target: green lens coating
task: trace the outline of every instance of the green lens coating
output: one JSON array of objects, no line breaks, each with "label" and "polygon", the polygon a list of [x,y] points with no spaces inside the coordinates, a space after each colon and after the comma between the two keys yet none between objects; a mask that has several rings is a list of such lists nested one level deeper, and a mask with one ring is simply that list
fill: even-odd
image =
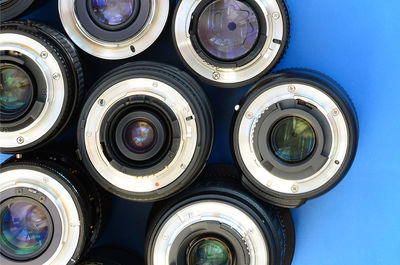
[{"label": "green lens coating", "polygon": [[5,64],[0,67],[0,106],[2,112],[11,113],[15,113],[27,108],[28,107],[33,96],[33,89],[31,81],[28,75],[25,71],[20,68],[10,64]]},{"label": "green lens coating", "polygon": [[22,199],[21,200],[17,200],[10,203],[5,207],[3,209],[0,216],[1,217],[0,230],[0,243],[3,248],[14,255],[31,255],[41,249],[45,242],[48,236],[49,221],[46,215],[45,209]]},{"label": "green lens coating", "polygon": [[205,238],[196,242],[190,250],[188,257],[188,265],[232,265],[232,260],[231,253],[227,245],[221,241],[215,238]]},{"label": "green lens coating", "polygon": [[287,117],[277,122],[274,126],[272,130],[270,142],[274,153],[278,158],[286,162],[291,163],[297,163],[303,161],[313,152],[315,145],[316,140],[316,136],[314,130],[309,122],[302,118],[294,116],[290,117]]}]

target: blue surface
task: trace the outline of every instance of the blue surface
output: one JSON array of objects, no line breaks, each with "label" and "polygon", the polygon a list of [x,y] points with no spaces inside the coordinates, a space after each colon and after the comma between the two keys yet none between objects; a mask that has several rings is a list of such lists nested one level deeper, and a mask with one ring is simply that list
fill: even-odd
[{"label": "blue surface", "polygon": [[[292,67],[305,67],[320,71],[334,78],[345,88],[352,99],[358,112],[360,131],[359,147],[354,163],[344,180],[333,190],[321,197],[308,202],[300,208],[292,210],[295,223],[297,240],[293,265],[382,264],[399,264],[398,255],[400,248],[400,147],[398,138],[400,129],[400,46],[400,2],[396,0],[375,1],[371,0],[340,0],[332,1],[310,0],[287,0],[291,19],[291,37],[287,53],[276,69]],[[113,216],[105,234],[99,244],[113,243],[125,245],[142,253],[144,238],[144,227],[150,204],[131,203],[114,197]],[[232,162],[228,139],[229,126],[234,106],[247,89],[219,89],[205,86],[213,104],[217,125],[217,132],[215,145],[210,162]],[[183,68],[172,47],[168,28],[157,43],[145,53],[127,61],[142,59],[159,59]],[[84,54],[87,69],[96,63],[96,71],[87,72],[87,86],[102,74],[122,63],[102,61]],[[45,7],[35,12],[31,17],[47,22],[61,29],[58,18],[56,0],[50,0]],[[67,137],[72,135],[71,129]]]}]

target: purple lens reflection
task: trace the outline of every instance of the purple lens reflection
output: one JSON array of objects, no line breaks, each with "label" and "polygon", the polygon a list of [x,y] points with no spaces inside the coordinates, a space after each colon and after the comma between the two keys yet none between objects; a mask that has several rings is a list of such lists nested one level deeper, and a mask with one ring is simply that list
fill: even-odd
[{"label": "purple lens reflection", "polygon": [[132,151],[136,153],[144,153],[149,151],[154,145],[157,139],[157,135],[155,130],[152,125],[145,121],[134,121],[126,126],[124,133],[124,142],[127,147]]},{"label": "purple lens reflection", "polygon": [[122,24],[128,20],[131,16],[133,12],[134,8],[134,0],[92,0],[91,7],[95,15],[95,18],[100,22],[109,26],[117,26]]},{"label": "purple lens reflection", "polygon": [[208,5],[201,14],[199,18],[197,32],[201,45],[205,48],[207,52],[216,57],[223,60],[234,60],[244,56],[252,50],[257,41],[259,33],[259,23],[255,11],[248,5],[242,1],[232,0],[217,0]]},{"label": "purple lens reflection", "polygon": [[1,214],[1,234],[0,241],[1,245],[6,246],[16,255],[28,255],[33,253],[40,249],[45,242],[48,236],[48,232],[49,222],[44,211],[39,207],[23,200],[9,204],[8,206]]}]

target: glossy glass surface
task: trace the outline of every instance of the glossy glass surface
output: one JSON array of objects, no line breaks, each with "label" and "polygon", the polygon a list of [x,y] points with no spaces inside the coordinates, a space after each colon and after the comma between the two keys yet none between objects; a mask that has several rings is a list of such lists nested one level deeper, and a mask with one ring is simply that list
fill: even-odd
[{"label": "glossy glass surface", "polygon": [[18,112],[28,107],[33,96],[33,88],[30,79],[25,71],[20,68],[14,66],[10,64],[7,64],[0,66],[0,104],[1,112],[12,113]]},{"label": "glossy glass surface", "polygon": [[134,0],[91,0],[91,7],[96,19],[100,22],[108,26],[117,26],[122,24],[129,20],[129,19],[133,13],[134,7]]},{"label": "glossy glass surface", "polygon": [[145,121],[135,121],[130,123],[125,127],[124,132],[124,144],[132,151],[136,153],[144,153],[149,151],[154,145],[157,139],[157,134],[153,126],[149,123]]},{"label": "glossy glass surface", "polygon": [[217,239],[213,238],[207,238],[197,241],[191,249],[188,255],[189,265],[232,265],[232,260],[229,248],[221,241]]},{"label": "glossy glass surface", "polygon": [[1,231],[0,242],[2,246],[15,255],[29,255],[33,254],[43,246],[48,236],[49,220],[47,219],[46,214],[43,209],[38,206],[25,201],[22,199],[9,204],[1,213]]},{"label": "glossy glass surface", "polygon": [[293,163],[300,162],[306,159],[312,152],[314,148],[316,140],[316,136],[314,131],[310,123],[303,119],[299,117],[294,116],[285,118],[276,123],[272,130],[271,137],[271,145],[276,156],[280,159],[286,162]]},{"label": "glossy glass surface", "polygon": [[255,11],[246,3],[242,1],[232,0],[217,0],[208,5],[199,16],[197,32],[200,43],[207,52],[213,56],[223,60],[234,60],[244,56],[252,50],[257,41],[259,33],[259,23]]}]

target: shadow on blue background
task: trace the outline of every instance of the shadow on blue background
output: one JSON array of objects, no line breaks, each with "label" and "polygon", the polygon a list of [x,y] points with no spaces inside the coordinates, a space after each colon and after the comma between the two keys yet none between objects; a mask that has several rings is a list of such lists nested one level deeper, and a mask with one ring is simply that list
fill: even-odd
[{"label": "shadow on blue background", "polygon": [[[398,264],[398,252],[400,248],[400,144],[398,140],[400,129],[400,2],[393,0],[378,1],[366,0],[340,0],[332,1],[310,0],[287,0],[291,21],[291,37],[287,52],[277,68],[304,67],[320,71],[336,79],[347,91],[354,103],[358,113],[360,128],[360,135],[358,151],[353,165],[348,174],[338,186],[326,195],[308,202],[300,208],[292,210],[296,228],[296,249],[293,265],[377,264]],[[144,234],[146,220],[151,204],[141,204],[114,198],[111,221],[99,243],[100,245],[112,243],[126,246],[143,254]],[[214,107],[216,126],[216,137],[214,149],[210,159],[211,163],[232,162],[229,146],[229,128],[234,106],[247,89],[221,89],[204,85]],[[140,60],[156,60],[172,64],[184,69],[175,52],[172,43],[169,23],[159,40],[148,50],[139,56],[126,60],[113,62],[97,59],[81,52],[84,62],[87,88],[103,74],[124,62]],[[46,22],[62,31],[59,20],[56,0],[49,0],[46,5],[28,17]],[[72,128],[58,141],[67,142],[74,138]],[[0,161],[7,157],[1,154]]]}]

